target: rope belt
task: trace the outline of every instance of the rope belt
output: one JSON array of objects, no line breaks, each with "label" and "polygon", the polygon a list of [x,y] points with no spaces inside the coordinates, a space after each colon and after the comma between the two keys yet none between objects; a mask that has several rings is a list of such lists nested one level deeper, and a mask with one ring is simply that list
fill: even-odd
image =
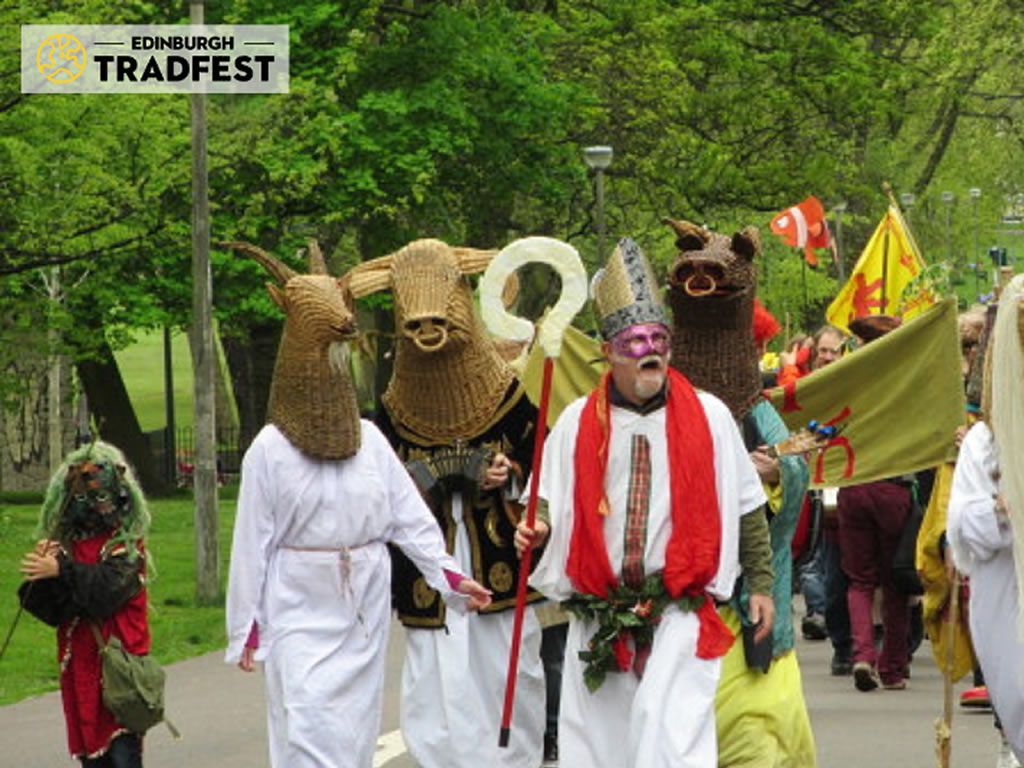
[{"label": "rope belt", "polygon": [[362,549],[376,542],[367,542],[366,544],[355,546],[329,547],[298,546],[285,544],[279,546],[279,549],[301,552],[336,553],[339,555],[339,563],[341,571],[342,584],[351,597],[351,587],[349,579],[351,572],[351,552]]}]

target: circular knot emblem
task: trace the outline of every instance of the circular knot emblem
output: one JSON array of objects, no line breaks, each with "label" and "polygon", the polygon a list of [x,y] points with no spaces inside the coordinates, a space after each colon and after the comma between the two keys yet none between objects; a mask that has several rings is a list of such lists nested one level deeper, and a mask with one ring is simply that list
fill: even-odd
[{"label": "circular knot emblem", "polygon": [[57,84],[67,84],[77,79],[85,70],[87,55],[85,47],[78,38],[71,34],[58,33],[46,37],[37,48],[36,63],[40,73],[50,82]]}]

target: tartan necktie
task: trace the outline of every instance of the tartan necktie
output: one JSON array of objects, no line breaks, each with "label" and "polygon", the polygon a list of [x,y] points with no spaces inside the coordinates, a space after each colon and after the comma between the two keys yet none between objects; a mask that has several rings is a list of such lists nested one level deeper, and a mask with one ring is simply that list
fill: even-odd
[{"label": "tartan necktie", "polygon": [[624,554],[621,573],[623,584],[637,589],[644,581],[644,563],[651,484],[650,443],[644,435],[633,435],[631,445],[631,466],[626,514]]}]

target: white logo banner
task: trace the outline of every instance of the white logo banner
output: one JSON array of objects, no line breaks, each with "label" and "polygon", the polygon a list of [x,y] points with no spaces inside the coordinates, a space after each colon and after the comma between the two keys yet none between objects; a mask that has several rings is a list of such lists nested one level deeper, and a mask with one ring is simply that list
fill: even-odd
[{"label": "white logo banner", "polygon": [[252,94],[287,93],[289,86],[289,38],[287,25],[164,25],[128,26],[98,25],[22,25],[21,30],[21,92],[27,94],[111,93],[248,93]]}]

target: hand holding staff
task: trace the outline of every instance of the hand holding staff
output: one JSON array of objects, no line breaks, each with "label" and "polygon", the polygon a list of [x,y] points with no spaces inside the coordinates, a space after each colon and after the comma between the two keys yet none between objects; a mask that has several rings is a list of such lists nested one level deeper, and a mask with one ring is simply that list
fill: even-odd
[{"label": "hand holding staff", "polygon": [[[537,422],[525,525],[532,531],[535,527],[538,490],[551,389],[554,359],[559,355],[564,331],[587,299],[587,277],[578,253],[572,246],[555,239],[543,237],[530,237],[515,241],[504,248],[491,262],[480,283],[481,307],[484,321],[493,334],[518,341],[528,341],[534,338],[534,326],[530,321],[510,315],[505,310],[500,297],[506,281],[511,274],[527,263],[536,262],[548,264],[558,273],[563,285],[559,299],[542,323],[537,341],[545,351],[541,397]],[[520,564],[514,622],[499,743],[501,747],[508,747],[527,590],[527,580],[531,564],[532,546],[523,551]]]}]

